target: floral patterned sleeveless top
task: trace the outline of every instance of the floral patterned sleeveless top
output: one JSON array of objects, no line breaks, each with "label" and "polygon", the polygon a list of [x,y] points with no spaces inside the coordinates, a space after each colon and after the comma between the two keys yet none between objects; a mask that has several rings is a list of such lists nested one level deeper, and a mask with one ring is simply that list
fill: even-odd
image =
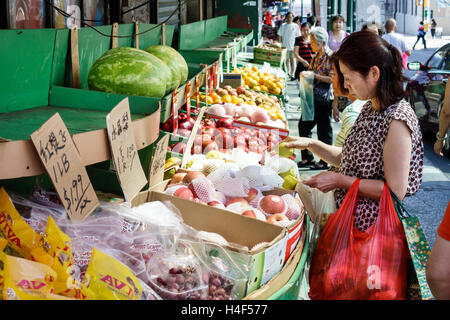
[{"label": "floral patterned sleeveless top", "polygon": [[[370,100],[363,106],[362,110],[345,141],[342,150],[341,164],[339,169],[339,173],[349,176],[367,179],[385,180],[383,161],[383,148],[392,119],[404,121],[411,132],[412,144],[412,148],[410,160],[410,169],[406,196],[412,195],[417,192],[422,182],[422,175],[424,159],[424,150],[421,131],[416,114],[408,102],[403,99],[381,111],[373,110]],[[354,227],[363,232],[374,223],[378,215],[379,207],[379,201],[360,196],[357,208],[355,214]],[[346,194],[346,190],[336,189],[335,195],[337,207],[340,206]]]}]

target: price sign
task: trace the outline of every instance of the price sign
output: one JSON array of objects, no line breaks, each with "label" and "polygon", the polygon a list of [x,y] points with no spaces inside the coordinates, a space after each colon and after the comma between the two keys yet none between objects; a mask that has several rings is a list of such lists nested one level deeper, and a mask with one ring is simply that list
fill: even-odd
[{"label": "price sign", "polygon": [[51,179],[59,197],[71,220],[83,220],[99,205],[99,201],[97,197],[75,145],[60,115],[56,113],[39,128],[30,137],[47,172]]},{"label": "price sign", "polygon": [[156,145],[155,151],[150,165],[149,178],[149,183],[150,187],[151,187],[162,181],[164,177],[164,167],[166,159],[166,155],[170,136],[171,135],[167,134],[161,138],[159,142]]},{"label": "price sign", "polygon": [[133,130],[129,105],[128,98],[127,97],[111,110],[106,119],[108,138],[110,145],[113,162],[126,201],[130,202],[147,183],[146,177],[141,165],[135,140],[135,136]]}]

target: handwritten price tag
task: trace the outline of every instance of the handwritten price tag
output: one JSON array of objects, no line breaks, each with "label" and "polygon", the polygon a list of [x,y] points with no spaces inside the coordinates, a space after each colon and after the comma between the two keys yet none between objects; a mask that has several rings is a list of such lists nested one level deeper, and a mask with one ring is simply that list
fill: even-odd
[{"label": "handwritten price tag", "polygon": [[45,168],[51,179],[59,197],[65,208],[71,220],[83,220],[100,204],[75,145],[60,115],[56,113],[35,132],[30,137],[34,145]]},{"label": "handwritten price tag", "polygon": [[164,175],[164,167],[166,159],[166,155],[169,141],[171,135],[167,134],[161,138],[159,142],[156,145],[155,151],[150,165],[149,178],[149,183],[150,187],[151,187],[163,181]]},{"label": "handwritten price tag", "polygon": [[126,200],[130,202],[147,183],[147,180],[140,161],[137,148],[135,141],[135,137],[132,126],[128,98],[126,98],[110,111],[106,118],[108,137],[110,144],[113,162],[117,173],[120,184]]}]

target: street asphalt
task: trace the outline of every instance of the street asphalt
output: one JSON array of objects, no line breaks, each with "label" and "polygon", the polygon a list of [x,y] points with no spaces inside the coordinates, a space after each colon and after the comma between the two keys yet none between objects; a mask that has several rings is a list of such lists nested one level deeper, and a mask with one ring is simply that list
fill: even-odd
[{"label": "street asphalt", "polygon": [[[424,135],[424,143],[425,155],[423,173],[423,181],[419,191],[415,195],[405,198],[404,204],[409,213],[418,217],[430,246],[432,248],[436,238],[436,232],[444,213],[450,198],[450,159],[437,156],[433,150],[433,145],[435,141],[431,136]],[[287,88],[287,94],[289,98],[286,104],[286,112],[288,119],[290,135],[298,135],[298,121],[302,113],[298,108],[299,104],[298,87],[296,81],[288,81]],[[419,61],[423,63],[430,57],[435,50],[450,41],[450,37],[444,37],[441,39],[428,39],[427,44],[427,49],[424,50],[421,42],[416,45],[416,50],[412,51],[409,61]],[[341,124],[332,120],[333,134],[333,140],[340,129]],[[306,174],[314,175],[320,172],[307,169],[300,169],[300,174]],[[416,36],[406,36],[406,42],[412,46],[416,40]],[[300,151],[296,151],[296,161],[301,161]],[[406,71],[405,75],[409,77],[415,74],[411,71]],[[316,127],[313,131],[313,138],[317,138],[316,131]]]}]

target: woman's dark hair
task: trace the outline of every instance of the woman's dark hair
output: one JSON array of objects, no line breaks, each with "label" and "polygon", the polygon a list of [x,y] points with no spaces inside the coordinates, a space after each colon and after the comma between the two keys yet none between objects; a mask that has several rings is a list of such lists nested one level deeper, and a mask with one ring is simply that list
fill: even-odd
[{"label": "woman's dark hair", "polygon": [[303,22],[301,25],[301,29],[302,29],[307,26],[310,28],[311,28],[311,24],[308,22]]},{"label": "woman's dark hair", "polygon": [[381,109],[393,104],[401,99],[405,96],[404,83],[407,79],[403,74],[403,67],[402,56],[398,49],[390,44],[381,37],[372,32],[360,31],[351,34],[344,39],[340,47],[332,56],[332,63],[336,69],[339,80],[339,85],[342,92],[348,92],[344,87],[344,79],[339,67],[339,62],[343,63],[353,71],[360,73],[364,77],[368,75],[369,71],[372,66],[377,66],[380,71],[380,76],[376,90],[376,98]]},{"label": "woman's dark hair", "polygon": [[318,21],[317,20],[315,16],[310,16],[308,17],[307,18],[307,22],[311,23],[309,24],[312,25],[316,25],[314,24]]},{"label": "woman's dark hair", "polygon": [[300,16],[296,16],[295,18],[294,16],[293,22],[296,23],[297,21],[301,21],[301,17]]},{"label": "woman's dark hair", "polygon": [[331,24],[332,24],[336,21],[342,21],[344,24],[345,20],[343,16],[338,14],[339,15],[334,15],[331,19]]}]

